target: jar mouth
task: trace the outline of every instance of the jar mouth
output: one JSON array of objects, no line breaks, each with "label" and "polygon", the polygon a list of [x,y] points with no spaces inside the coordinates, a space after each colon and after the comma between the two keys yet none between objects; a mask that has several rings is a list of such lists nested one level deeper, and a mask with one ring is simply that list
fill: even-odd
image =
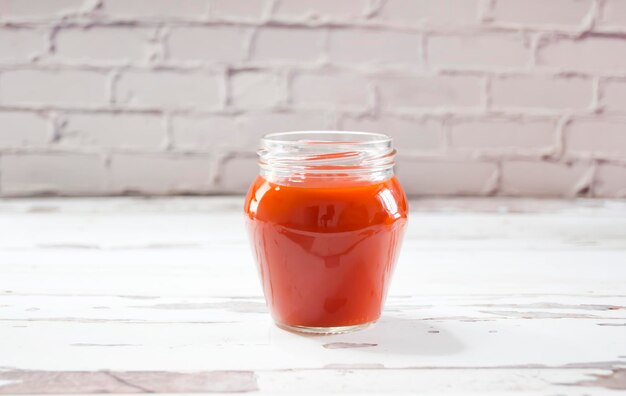
[{"label": "jar mouth", "polygon": [[261,146],[258,151],[261,174],[275,179],[280,178],[288,178],[292,180],[319,177],[346,177],[377,180],[386,178],[393,174],[394,158],[396,152],[392,146],[392,139],[388,136],[380,133],[341,131],[293,131],[267,134],[261,140]]},{"label": "jar mouth", "polygon": [[313,144],[328,144],[351,145],[372,145],[391,144],[391,137],[381,133],[354,131],[293,131],[289,132],[280,132],[267,134],[262,139],[262,145],[290,145]]}]

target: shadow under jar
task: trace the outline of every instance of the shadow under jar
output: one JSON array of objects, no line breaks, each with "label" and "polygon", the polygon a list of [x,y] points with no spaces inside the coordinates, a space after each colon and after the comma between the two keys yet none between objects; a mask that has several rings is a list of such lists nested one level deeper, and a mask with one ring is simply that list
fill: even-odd
[{"label": "shadow under jar", "polygon": [[405,194],[393,172],[395,151],[388,136],[381,134],[357,132],[312,131],[267,134],[262,140],[259,155],[260,174],[249,188],[244,207],[246,222],[262,283],[267,304],[277,325],[283,329],[307,333],[328,334],[359,330],[379,319],[407,221],[407,202]]}]

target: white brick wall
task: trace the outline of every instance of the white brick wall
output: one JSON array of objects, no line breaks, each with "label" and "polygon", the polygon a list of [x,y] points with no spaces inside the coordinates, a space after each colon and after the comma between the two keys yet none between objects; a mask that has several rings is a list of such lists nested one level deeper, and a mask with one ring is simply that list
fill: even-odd
[{"label": "white brick wall", "polygon": [[600,21],[601,25],[606,27],[613,28],[617,28],[617,29],[626,27],[626,3],[622,0],[606,0],[606,4],[601,15]]},{"label": "white brick wall", "polygon": [[398,173],[410,195],[482,195],[626,197],[626,0],[44,0],[0,0],[0,196],[210,193],[243,193],[256,171],[254,150],[259,138],[267,132],[310,129],[336,129],[386,132],[393,137],[399,150]]},{"label": "white brick wall", "polygon": [[[254,35],[250,51],[252,61],[273,64],[277,67],[282,65],[291,63],[298,64],[311,64],[321,60],[325,52],[327,29],[314,29],[298,27],[265,27],[261,26]],[[236,44],[238,45],[246,45],[246,42]]]},{"label": "white brick wall", "polygon": [[593,90],[593,82],[590,78],[542,76],[531,76],[523,75],[519,76],[494,78],[491,83],[491,102],[494,108],[531,108],[553,112],[565,109],[584,110],[592,106]]},{"label": "white brick wall", "polygon": [[387,0],[377,13],[372,16],[372,19],[400,25],[411,26],[428,26],[432,27],[443,26],[450,27],[472,25],[478,22],[477,17],[482,10],[478,0]]},{"label": "white brick wall", "polygon": [[368,4],[368,0],[344,0],[340,1],[332,0],[290,0],[288,1],[278,2],[272,15],[279,19],[297,20],[304,21],[311,19],[332,20],[347,20],[361,18]]},{"label": "white brick wall", "polygon": [[150,108],[159,111],[173,109],[198,108],[218,108],[222,101],[222,93],[220,87],[219,76],[212,73],[205,73],[197,71],[191,72],[180,70],[173,71],[167,70],[130,70],[121,73],[114,84],[114,101],[121,106],[132,108]]},{"label": "white brick wall", "polygon": [[102,157],[96,154],[79,154],[70,152],[46,153],[47,154],[25,153],[4,153],[0,159],[0,164],[2,171],[2,189],[4,195],[34,195],[56,193],[61,192],[68,195],[82,195],[101,194],[107,192],[105,188],[105,163]]},{"label": "white brick wall", "polygon": [[233,107],[244,111],[256,109],[260,108],[265,109],[272,109],[285,102],[287,98],[287,90],[285,78],[280,75],[280,73],[251,71],[243,71],[231,75],[230,82],[230,102]]},{"label": "white brick wall", "polygon": [[516,24],[521,27],[532,26],[574,27],[581,26],[584,22],[590,15],[594,0],[499,0],[494,5],[492,12],[493,20],[502,23]]},{"label": "white brick wall", "polygon": [[0,114],[0,148],[5,149],[22,148],[26,149],[31,148],[41,147],[45,148],[50,143],[51,137],[51,130],[50,123],[45,116],[31,112],[3,111]]},{"label": "white brick wall", "polygon": [[517,155],[521,156],[544,155],[552,153],[555,143],[554,131],[556,122],[547,119],[529,120],[512,120],[495,118],[488,120],[464,120],[454,121],[450,127],[450,147],[471,154],[490,154],[496,157],[504,152],[509,156]]},{"label": "white brick wall", "polygon": [[352,73],[342,72],[310,73],[302,72],[293,77],[291,86],[292,90],[292,101],[293,105],[298,107],[321,108],[331,109],[336,107],[347,109],[366,109],[369,107],[371,91],[368,87],[368,83],[366,79],[362,77],[353,75]]},{"label": "white brick wall", "polygon": [[241,45],[245,41],[246,35],[250,34],[250,29],[242,27],[224,26],[211,26],[207,27],[175,27],[170,30],[166,39],[167,53],[170,60],[175,61],[194,61],[200,63],[205,62],[210,55],[211,60],[215,62],[240,62],[244,60],[246,55],[245,46]]},{"label": "white brick wall", "polygon": [[45,35],[40,31],[28,29],[3,29],[0,34],[0,62],[9,63],[27,63],[43,53],[45,48]]},{"label": "white brick wall", "polygon": [[155,30],[150,28],[97,27],[92,28],[71,28],[59,30],[55,37],[55,50],[53,56],[58,63],[92,64],[126,64],[134,62],[138,63],[145,62],[150,57],[150,38],[155,35]]},{"label": "white brick wall", "polygon": [[[517,195],[546,196],[553,196],[557,195],[571,197],[578,195],[587,189],[591,178],[592,169],[586,163],[562,163],[519,161],[506,161],[502,164],[501,171],[500,189],[504,194]],[[541,175],[541,177],[532,177],[532,175]]]},{"label": "white brick wall", "polygon": [[387,31],[375,29],[330,29],[328,43],[328,56],[331,63],[350,65],[363,65],[368,66],[389,64],[413,67],[422,65],[419,42],[419,36],[411,32],[405,32]]},{"label": "white brick wall", "polygon": [[623,73],[625,65],[624,56],[626,52],[626,40],[620,37],[589,36],[583,39],[571,38],[550,38],[540,44],[537,55],[538,66],[557,70],[583,72],[610,75]]},{"label": "white brick wall", "polygon": [[120,194],[151,194],[206,193],[211,191],[211,160],[209,156],[203,155],[189,155],[154,153],[149,154],[127,153],[116,153],[111,156],[108,169],[108,191]]},{"label": "white brick wall", "polygon": [[107,105],[106,94],[106,78],[104,74],[93,71],[81,70],[64,70],[35,69],[31,68],[19,69],[13,67],[9,70],[3,70],[0,74],[0,105],[4,106],[21,105],[27,110],[32,108],[59,107],[84,107],[103,106]]},{"label": "white brick wall", "polygon": [[167,133],[165,121],[159,115],[145,114],[131,114],[101,113],[89,114],[79,113],[59,116],[58,145],[70,149],[91,149],[95,151],[102,149],[110,150],[115,149],[159,150],[165,146]]},{"label": "white brick wall", "polygon": [[489,33],[483,33],[448,35],[433,35],[428,37],[426,51],[428,62],[434,67],[446,67],[464,69],[505,70],[525,67],[531,60],[530,44],[522,34],[497,32],[499,34]]},{"label": "white brick wall", "polygon": [[379,77],[375,79],[381,104],[383,110],[389,112],[403,111],[409,113],[415,113],[438,109],[449,111],[473,108],[477,110],[481,107],[483,99],[483,78],[476,76],[450,75],[422,75],[400,76],[396,75]]}]

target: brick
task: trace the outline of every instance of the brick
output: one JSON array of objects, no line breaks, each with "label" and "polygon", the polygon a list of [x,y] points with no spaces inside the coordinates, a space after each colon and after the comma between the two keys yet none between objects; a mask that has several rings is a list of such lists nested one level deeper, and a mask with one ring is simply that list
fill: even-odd
[{"label": "brick", "polygon": [[193,107],[215,107],[219,105],[221,100],[221,91],[217,77],[212,75],[164,71],[129,71],[122,74],[117,83],[116,96],[116,101],[123,104],[141,107],[170,107],[174,108]]},{"label": "brick", "polygon": [[497,176],[497,168],[495,164],[478,162],[440,162],[418,161],[401,158],[397,161],[397,169],[398,177],[408,195],[415,196],[460,195],[484,195],[492,192]]},{"label": "brick", "polygon": [[68,71],[30,70],[15,70],[3,72],[0,76],[0,103],[7,104],[33,104],[58,106],[73,105],[100,105],[106,103],[105,87],[106,76],[97,72],[73,70]]},{"label": "brick", "polygon": [[622,28],[626,27],[626,3],[622,0],[605,0],[605,5],[602,14],[599,25],[603,27],[618,28]]},{"label": "brick", "polygon": [[544,153],[549,152],[555,148],[556,138],[556,127],[555,122],[539,120],[513,120],[494,119],[486,120],[455,121],[450,128],[450,144],[453,148],[476,151],[487,151],[514,154]]},{"label": "brick", "polygon": [[172,123],[174,146],[179,149],[194,151],[223,150],[227,149],[242,152],[252,153],[258,148],[261,137],[268,133],[304,130],[327,130],[333,128],[333,120],[324,114],[317,112],[291,112],[287,113],[277,112],[262,113],[258,112],[249,112],[238,117],[217,115],[205,117],[174,117]]},{"label": "brick", "polygon": [[6,196],[59,193],[67,195],[75,195],[96,194],[104,192],[104,160],[96,155],[61,153],[57,154],[4,154],[0,159],[2,174],[0,191]]},{"label": "brick", "polygon": [[568,71],[596,71],[615,72],[626,71],[626,64],[625,60],[626,48],[626,40],[615,38],[587,37],[587,38],[578,40],[574,39],[564,39],[556,40],[542,44],[538,51],[538,64],[542,66],[546,66]]},{"label": "brick", "polygon": [[244,41],[248,30],[237,27],[222,26],[224,27],[200,27],[172,28],[167,40],[168,52],[169,59],[186,61],[191,60],[207,62],[234,62],[243,60],[245,55],[244,46]]},{"label": "brick", "polygon": [[380,11],[373,18],[393,22],[399,22],[404,24],[428,26],[455,25],[465,25],[477,23],[478,17],[479,0],[387,0]]},{"label": "brick", "polygon": [[473,67],[523,67],[530,61],[530,49],[520,34],[501,34],[452,36],[435,35],[428,38],[427,43],[427,53],[428,61],[431,65],[438,66]]},{"label": "brick", "polygon": [[169,194],[196,192],[206,192],[210,190],[211,182],[211,162],[209,156],[189,155],[155,154],[114,154],[111,158],[108,177],[109,187],[112,191],[122,193]]},{"label": "brick", "polygon": [[368,104],[369,96],[368,82],[363,78],[353,74],[343,73],[334,73],[332,74],[299,74],[294,77],[292,83],[292,99],[293,103],[299,106],[330,107],[340,106],[357,107],[365,108]]},{"label": "brick", "polygon": [[280,19],[299,20],[342,20],[347,19],[352,20],[362,18],[368,4],[367,0],[344,0],[340,1],[330,0],[288,0],[286,1],[280,1],[277,5],[273,16]]},{"label": "brick", "polygon": [[610,164],[599,164],[595,174],[595,178],[593,186],[594,196],[606,198],[626,198],[626,166]]},{"label": "brick", "polygon": [[383,133],[393,138],[393,145],[399,152],[408,151],[434,151],[443,149],[444,133],[441,121],[429,120],[412,120],[394,117],[383,116],[377,118],[361,117],[357,118],[349,117],[344,118],[342,124],[342,129],[352,131],[374,132]]},{"label": "brick", "polygon": [[49,123],[47,119],[36,113],[19,112],[0,112],[0,148],[25,147],[40,147],[50,143]]},{"label": "brick", "polygon": [[626,119],[599,119],[577,120],[568,125],[565,131],[565,144],[567,153],[579,157],[608,158],[626,158]]},{"label": "brick", "polygon": [[610,111],[619,112],[626,112],[626,79],[621,81],[608,81],[605,86],[604,89],[603,99],[606,110]]},{"label": "brick", "polygon": [[257,19],[261,18],[269,0],[210,0],[210,13],[211,17],[230,19],[234,18],[241,19]]},{"label": "brick", "polygon": [[71,114],[64,116],[64,124],[61,130],[61,145],[79,148],[87,147],[104,148],[129,148],[158,149],[163,146],[166,138],[166,132],[164,120],[159,116],[140,114]]},{"label": "brick", "polygon": [[592,104],[593,88],[591,79],[534,76],[496,78],[491,81],[491,98],[493,107],[533,108],[545,110],[558,109],[586,109]]},{"label": "brick", "polygon": [[217,183],[220,191],[228,193],[245,194],[258,174],[259,170],[256,157],[248,156],[227,156],[220,165],[219,177]]},{"label": "brick", "polygon": [[482,88],[481,78],[470,76],[421,76],[407,77],[403,76],[393,77],[378,77],[377,83],[380,99],[385,109],[408,108],[430,108],[439,107],[443,108],[466,107],[476,107],[481,104]]},{"label": "brick", "polygon": [[252,60],[275,62],[287,61],[296,62],[312,62],[320,60],[324,52],[324,32],[320,30],[276,27],[269,27],[265,28],[261,28],[257,34],[252,51]]},{"label": "brick", "polygon": [[257,72],[240,72],[231,76],[230,84],[231,98],[232,106],[240,108],[265,108],[272,107],[286,100],[286,83],[283,77],[271,73]]},{"label": "brick", "polygon": [[235,146],[241,143],[239,138],[240,132],[240,127],[234,116],[226,116],[216,115],[208,117],[174,117],[172,121],[172,135],[175,148],[180,149],[193,151],[197,150],[202,151],[212,150],[216,148],[221,148]]},{"label": "brick", "polygon": [[117,27],[111,28],[103,28],[79,29],[61,29],[56,36],[56,48],[54,56],[59,59],[84,62],[88,63],[95,62],[115,63],[147,60],[149,58],[148,45],[155,32],[153,29],[124,28]]},{"label": "brick", "polygon": [[101,11],[106,15],[111,17],[132,19],[137,18],[168,19],[203,19],[207,13],[209,3],[205,0],[179,0],[175,1],[169,0],[105,0]]},{"label": "brick", "polygon": [[586,17],[592,10],[592,0],[526,0],[522,1],[516,0],[497,0],[494,5],[493,13],[493,18],[495,22],[500,22],[517,24],[522,25],[548,25],[555,26],[574,27],[582,25]]},{"label": "brick", "polygon": [[44,1],[38,0],[0,0],[0,19],[54,19],[59,18],[65,15],[76,13],[81,9],[84,4],[84,0],[48,0]]},{"label": "brick", "polygon": [[397,32],[377,30],[351,29],[334,29],[330,31],[329,44],[329,57],[331,62],[356,64],[371,63],[400,64],[421,65],[420,46],[420,36],[416,33]]},{"label": "brick", "polygon": [[570,164],[561,163],[541,162],[509,161],[502,164],[500,191],[503,195],[524,196],[531,196],[570,197],[577,195],[579,191],[587,187],[589,181],[590,165],[582,163]]},{"label": "brick", "polygon": [[269,133],[308,130],[324,130],[333,129],[334,120],[323,112],[315,111],[316,112],[264,113],[249,113],[241,117],[241,134],[239,137],[239,147],[247,151],[257,150],[261,137]]},{"label": "brick", "polygon": [[44,46],[45,42],[42,32],[34,30],[20,29],[6,29],[0,29],[0,62],[30,62],[36,55],[40,55],[45,50]]}]

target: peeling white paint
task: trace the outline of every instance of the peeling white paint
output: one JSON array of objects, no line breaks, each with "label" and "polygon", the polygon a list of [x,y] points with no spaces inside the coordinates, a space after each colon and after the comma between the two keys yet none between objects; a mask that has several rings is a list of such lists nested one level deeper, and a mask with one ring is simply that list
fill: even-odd
[{"label": "peeling white paint", "polygon": [[0,201],[0,224],[13,231],[0,239],[0,394],[55,393],[204,392],[257,391],[264,395],[303,389],[316,393],[340,392],[494,394],[516,393],[577,395],[600,394],[623,389],[626,348],[624,329],[626,322],[626,203],[618,201],[413,200],[407,237],[381,320],[373,327],[356,333],[319,337],[306,337],[279,330],[267,312],[242,225],[240,199],[223,197],[149,200],[132,198],[67,200],[47,199]]}]

